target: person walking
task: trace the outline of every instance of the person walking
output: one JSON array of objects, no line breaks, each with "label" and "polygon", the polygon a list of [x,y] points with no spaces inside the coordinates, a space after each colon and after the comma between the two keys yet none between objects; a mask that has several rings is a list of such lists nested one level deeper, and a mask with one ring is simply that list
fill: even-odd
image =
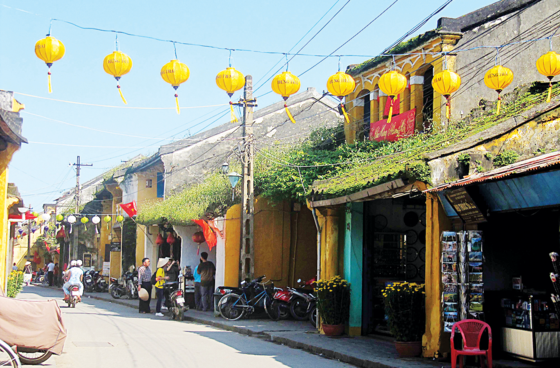
[{"label": "person walking", "polygon": [[12,271],[18,271],[18,268],[16,263],[14,262],[12,267]]},{"label": "person walking", "polygon": [[150,267],[150,258],[143,258],[142,262],[142,266],[138,267],[138,281],[139,283],[138,288],[139,292],[143,287],[148,293],[148,299],[145,301],[139,298],[139,313],[151,313],[150,307],[151,295],[152,288],[151,277],[152,275]]},{"label": "person walking", "polygon": [[156,275],[156,284],[155,284],[157,300],[156,307],[156,311],[155,315],[161,317],[164,315],[161,312],[163,302],[164,298],[164,293],[163,286],[166,281],[170,277],[165,275],[165,269],[171,263],[169,258],[160,258],[158,261]]},{"label": "person walking", "polygon": [[194,289],[195,307],[197,311],[201,311],[202,309],[201,287],[201,275],[197,273],[199,265],[202,264],[202,260],[200,260],[200,264],[195,267],[193,275],[194,277]]},{"label": "person walking", "polygon": [[51,259],[47,266],[48,275],[47,273],[48,278],[48,282],[49,286],[53,287],[54,275],[54,268],[55,266]]},{"label": "person walking", "polygon": [[55,263],[54,270],[53,269],[54,282],[55,286],[59,287],[59,264],[57,263]]},{"label": "person walking", "polygon": [[31,282],[32,278],[32,270],[31,263],[32,262],[28,261],[25,263],[24,270],[24,281],[27,287],[28,286],[29,286]]},{"label": "person walking", "polygon": [[214,264],[210,261],[208,261],[208,252],[201,252],[201,259],[202,263],[198,265],[197,273],[201,276],[201,287],[202,309],[204,311],[211,311],[212,299],[212,290],[214,282],[214,277],[216,269]]}]

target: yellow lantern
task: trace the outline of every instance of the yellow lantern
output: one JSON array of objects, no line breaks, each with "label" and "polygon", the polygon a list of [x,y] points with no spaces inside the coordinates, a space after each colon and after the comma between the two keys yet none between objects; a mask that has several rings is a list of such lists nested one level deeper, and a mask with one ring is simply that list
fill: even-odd
[{"label": "yellow lantern", "polygon": [[[287,71],[275,76],[271,84],[272,90],[276,93],[282,96],[286,102],[289,97],[289,96],[298,92],[301,84],[299,78],[290,72]],[[295,121],[288,108],[286,103],[284,105],[287,114],[291,122],[295,124]]]},{"label": "yellow lantern", "polygon": [[48,67],[48,83],[49,93],[52,93],[51,80],[51,73],[50,69],[53,63],[59,60],[64,56],[65,52],[65,47],[63,43],[55,38],[47,34],[47,37],[36,42],[35,49],[35,53],[38,58],[45,62]]},{"label": "yellow lantern", "polygon": [[560,74],[560,55],[555,52],[551,51],[539,57],[536,63],[537,68],[539,73],[545,76],[549,79],[549,88],[547,100],[546,102],[550,102],[551,98],[552,82],[553,77]]},{"label": "yellow lantern", "polygon": [[380,77],[378,85],[381,90],[390,97],[391,103],[387,123],[391,122],[394,98],[398,95],[402,93],[405,89],[407,85],[407,80],[405,76],[400,73],[396,71],[391,71],[384,74]]},{"label": "yellow lantern", "polygon": [[126,105],[127,103],[122,93],[119,81],[122,76],[130,72],[132,66],[132,62],[131,58],[127,55],[119,51],[114,51],[113,53],[108,55],[104,58],[103,65],[104,71],[109,74],[115,77],[117,81],[117,87],[119,91],[121,98]]},{"label": "yellow lantern", "polygon": [[355,82],[353,78],[349,75],[340,71],[330,77],[327,82],[327,90],[333,95],[339,98],[341,102],[341,109],[345,117],[346,123],[350,123],[347,113],[346,113],[342,99],[349,94],[354,91],[355,87]]},{"label": "yellow lantern", "polygon": [[485,73],[484,81],[487,87],[496,90],[498,94],[498,99],[496,115],[500,113],[501,99],[501,95],[502,90],[511,84],[514,76],[512,71],[508,68],[500,65],[496,65]]},{"label": "yellow lantern", "polygon": [[[216,83],[219,88],[227,92],[227,93],[231,99],[233,93],[243,88],[245,84],[245,78],[243,74],[231,66],[218,73],[216,77]],[[231,118],[231,122],[233,123],[238,121],[234,111],[232,102],[230,100]]]},{"label": "yellow lantern", "polygon": [[[172,85],[176,91],[180,85],[188,80],[190,75],[190,71],[186,64],[182,63],[178,60],[172,60],[163,66],[160,73],[163,80],[168,83]],[[180,114],[180,108],[178,100],[178,95],[176,92],[175,94],[177,113]]]},{"label": "yellow lantern", "polygon": [[456,73],[448,70],[444,70],[433,76],[432,82],[432,86],[435,91],[443,95],[447,99],[446,108],[446,117],[449,121],[450,115],[450,95],[458,90],[461,84],[461,80],[460,76]]}]

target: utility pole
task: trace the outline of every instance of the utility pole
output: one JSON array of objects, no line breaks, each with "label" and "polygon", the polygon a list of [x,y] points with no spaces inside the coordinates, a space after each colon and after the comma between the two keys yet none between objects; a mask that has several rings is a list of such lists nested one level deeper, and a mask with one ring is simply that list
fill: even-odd
[{"label": "utility pole", "polygon": [[[76,180],[75,199],[76,203],[75,210],[75,214],[79,214],[80,198],[80,170],[82,166],[93,166],[93,164],[82,164],[80,161],[80,156],[77,156],[77,161],[72,165],[76,167]],[[74,233],[73,251],[68,253],[72,253],[72,258],[77,259],[78,255],[78,230],[76,226]]]},{"label": "utility pole", "polygon": [[241,222],[242,220],[241,233],[240,266],[241,274],[241,280],[249,279],[253,279],[254,271],[254,188],[253,173],[254,169],[253,122],[253,109],[256,105],[256,99],[253,99],[252,80],[252,75],[247,75],[245,79],[245,85],[243,103],[243,144],[244,149],[242,162],[243,164],[242,209]]},{"label": "utility pole", "polygon": [[[32,220],[28,219],[27,233],[28,241],[27,254],[27,258],[26,256],[27,261],[30,261],[31,259],[30,248],[31,250],[31,233],[32,235],[31,226],[31,221]],[[29,211],[27,212],[31,213],[32,208],[31,203],[28,208],[29,208]],[[26,214],[22,215],[25,216],[25,215]]]}]

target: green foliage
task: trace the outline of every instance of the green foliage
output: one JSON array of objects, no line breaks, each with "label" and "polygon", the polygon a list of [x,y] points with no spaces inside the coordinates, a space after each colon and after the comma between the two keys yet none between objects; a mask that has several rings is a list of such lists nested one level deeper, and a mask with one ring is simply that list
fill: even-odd
[{"label": "green foliage", "polygon": [[519,157],[519,153],[518,155],[515,151],[504,151],[496,156],[493,160],[493,164],[498,167],[500,167],[512,164],[516,162]]},{"label": "green foliage", "polygon": [[425,285],[405,282],[396,282],[382,290],[384,301],[386,314],[388,317],[388,325],[391,332],[397,341],[402,342],[421,341],[423,335],[425,330]]},{"label": "green foliage", "polygon": [[339,276],[334,276],[333,278],[326,280],[319,280],[316,284],[317,298],[318,296],[317,305],[323,324],[332,325],[337,325],[345,323],[349,319],[350,303],[350,284]]},{"label": "green foliage", "polygon": [[11,298],[15,298],[21,291],[23,289],[24,277],[23,272],[21,271],[13,271],[9,274],[8,278],[7,287],[7,296]]},{"label": "green foliage", "polygon": [[493,157],[492,153],[488,152],[485,154],[485,158],[489,160],[493,160],[494,156]]},{"label": "green foliage", "polygon": [[467,167],[470,163],[471,158],[469,154],[465,153],[462,153],[457,156],[457,161],[464,165],[467,165]]},{"label": "green foliage", "polygon": [[123,221],[122,238],[122,254],[123,258],[122,263],[124,269],[128,269],[131,265],[136,266],[136,249],[137,229],[137,225],[132,219],[128,218]]}]

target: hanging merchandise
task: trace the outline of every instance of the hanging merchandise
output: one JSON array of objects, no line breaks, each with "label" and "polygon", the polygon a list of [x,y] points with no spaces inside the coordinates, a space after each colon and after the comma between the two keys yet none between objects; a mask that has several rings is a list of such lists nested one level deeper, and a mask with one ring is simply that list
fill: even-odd
[{"label": "hanging merchandise", "polygon": [[271,84],[272,90],[276,93],[282,96],[285,102],[284,106],[287,114],[291,122],[295,124],[296,123],[292,115],[289,110],[286,102],[290,95],[294,94],[298,92],[301,84],[299,78],[290,72],[287,71],[275,76]]},{"label": "hanging merchandise", "polygon": [[124,103],[127,104],[127,102],[123,96],[119,82],[120,78],[124,75],[130,72],[133,64],[131,58],[127,55],[119,51],[118,50],[118,41],[116,38],[116,49],[113,53],[108,55],[104,58],[103,65],[104,71],[110,75],[114,76],[117,81],[117,86],[120,95]]},{"label": "hanging merchandise", "polygon": [[539,73],[545,76],[549,79],[549,85],[548,96],[546,102],[550,102],[551,98],[552,84],[552,79],[556,76],[560,74],[560,55],[555,52],[551,51],[543,55],[537,60],[536,65]]},{"label": "hanging merchandise", "polygon": [[505,67],[501,65],[497,65],[492,68],[485,73],[484,81],[487,87],[495,90],[498,94],[498,98],[496,114],[500,114],[501,100],[501,93],[506,87],[510,85],[513,80],[514,75],[510,69]]},{"label": "hanging merchandise", "polygon": [[[189,79],[190,73],[189,69],[186,64],[182,63],[179,60],[175,59],[169,62],[163,66],[160,73],[163,80],[168,83],[172,85],[176,92],[182,82],[183,83]],[[180,114],[180,109],[177,91],[174,96],[175,96],[177,113]],[[177,58],[176,52],[175,54],[176,58]]]},{"label": "hanging merchandise", "polygon": [[61,222],[64,220],[64,216],[60,214],[56,216],[56,221]]},{"label": "hanging merchandise", "polygon": [[441,260],[442,273],[443,293],[442,301],[443,306],[444,332],[451,332],[454,324],[459,321],[458,266],[457,261],[458,241],[456,232],[444,231],[441,236],[442,257]]},{"label": "hanging merchandise", "polygon": [[468,252],[468,272],[465,271],[465,284],[468,288],[468,319],[475,319],[484,320],[484,310],[483,306],[484,300],[484,290],[483,267],[484,258],[483,255],[483,244],[482,231],[471,230],[466,232],[466,252]]},{"label": "hanging merchandise", "polygon": [[104,221],[107,225],[107,229],[109,229],[109,223],[110,223],[112,219],[111,216],[107,215],[106,215],[103,220],[104,220]]},{"label": "hanging merchandise", "polygon": [[175,243],[176,239],[173,235],[172,231],[171,233],[170,231],[166,241],[168,244],[173,245]]},{"label": "hanging merchandise", "polygon": [[327,88],[330,93],[335,96],[339,98],[340,102],[340,106],[345,118],[347,124],[350,122],[344,105],[341,100],[346,96],[354,91],[355,87],[355,83],[354,79],[350,75],[340,71],[340,60],[339,62],[339,71],[335,74],[330,77],[327,82]]},{"label": "hanging merchandise", "polygon": [[389,96],[391,103],[387,121],[387,124],[391,122],[392,113],[393,109],[393,105],[396,96],[401,94],[405,90],[407,86],[407,80],[405,76],[398,72],[394,70],[384,74],[380,77],[378,85],[382,92]]},{"label": "hanging merchandise", "polygon": [[449,120],[450,118],[450,95],[458,90],[461,84],[461,78],[457,73],[447,70],[447,61],[448,60],[444,59],[444,70],[440,72],[433,76],[432,82],[432,86],[434,90],[444,96],[447,100],[446,105],[446,119]]},{"label": "hanging merchandise", "polygon": [[158,233],[156,240],[156,245],[161,246],[164,242],[164,240],[161,234],[162,233]]},{"label": "hanging merchandise", "polygon": [[35,45],[35,53],[38,58],[45,62],[48,68],[48,87],[49,93],[52,93],[51,78],[51,67],[54,62],[60,60],[64,56],[65,52],[65,47],[63,43],[55,38],[50,36],[50,34],[47,34],[46,38],[39,40]]}]

